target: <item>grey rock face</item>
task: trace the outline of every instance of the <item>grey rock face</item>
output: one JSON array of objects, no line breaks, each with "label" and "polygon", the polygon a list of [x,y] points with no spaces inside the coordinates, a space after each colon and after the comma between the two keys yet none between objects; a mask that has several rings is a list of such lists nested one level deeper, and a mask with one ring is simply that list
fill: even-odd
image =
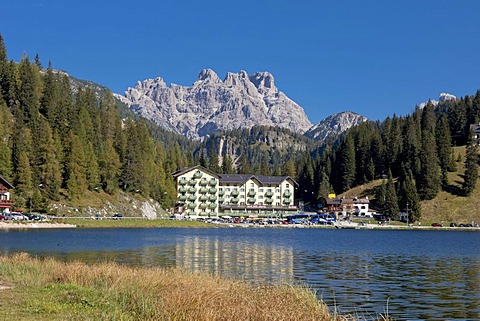
[{"label": "grey rock face", "polygon": [[173,84],[168,88],[162,78],[148,79],[137,83],[134,88],[128,88],[124,96],[116,95],[118,99],[125,103],[136,113],[155,122],[162,127],[194,139],[198,139],[219,130],[229,130],[239,128],[247,128],[257,125],[275,126],[288,128],[297,133],[305,133],[312,125],[302,108],[275,87],[274,76],[267,72],[256,73],[250,76],[244,71],[238,73],[228,73],[223,82],[213,70],[207,69],[201,71],[197,79],[192,86],[182,86]]},{"label": "grey rock face", "polygon": [[330,137],[335,136],[344,132],[350,128],[359,124],[363,122],[367,121],[367,118],[359,114],[348,111],[334,114],[326,118],[310,128],[304,135],[318,141],[326,139]]}]

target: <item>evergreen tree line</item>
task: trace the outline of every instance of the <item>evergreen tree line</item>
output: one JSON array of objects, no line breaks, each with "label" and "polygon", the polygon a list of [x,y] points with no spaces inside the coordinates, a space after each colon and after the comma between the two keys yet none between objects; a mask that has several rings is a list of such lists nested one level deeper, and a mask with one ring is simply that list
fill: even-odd
[{"label": "evergreen tree line", "polygon": [[[14,194],[17,208],[25,206],[39,211],[46,210],[49,201],[65,199],[76,200],[84,197],[87,191],[102,191],[113,194],[120,190],[141,194],[159,201],[165,207],[171,207],[176,196],[174,183],[171,172],[191,164],[191,156],[182,152],[179,141],[159,130],[151,131],[152,125],[147,122],[121,118],[119,109],[110,91],[98,98],[93,88],[80,86],[73,92],[70,77],[62,73],[54,71],[51,64],[44,70],[37,54],[33,62],[25,55],[18,64],[8,60],[3,38],[0,34],[0,175],[15,185]],[[152,135],[161,136],[170,143],[165,144],[153,139]]]},{"label": "evergreen tree line", "polygon": [[385,211],[389,218],[395,218],[399,210],[408,208],[410,221],[418,220],[420,216],[420,201],[433,199],[442,189],[451,191],[453,185],[449,184],[447,172],[456,171],[460,155],[454,155],[453,146],[467,143],[464,182],[460,193],[467,196],[473,192],[477,180],[478,154],[475,144],[468,141],[470,137],[470,124],[477,123],[480,119],[480,90],[475,95],[465,97],[453,102],[446,102],[436,106],[429,103],[423,108],[418,108],[411,114],[404,117],[392,116],[381,122],[365,122],[351,129],[336,143],[325,146],[323,152],[311,156],[307,153],[295,162],[297,175],[300,186],[299,190],[303,199],[315,203],[332,192],[339,194],[357,186],[383,177],[383,184],[376,190],[376,201]]}]

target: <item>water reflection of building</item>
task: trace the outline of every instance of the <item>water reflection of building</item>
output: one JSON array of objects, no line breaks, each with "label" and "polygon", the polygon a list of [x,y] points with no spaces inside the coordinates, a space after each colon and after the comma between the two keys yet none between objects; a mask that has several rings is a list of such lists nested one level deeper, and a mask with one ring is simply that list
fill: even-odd
[{"label": "water reflection of building", "polygon": [[236,242],[227,242],[214,238],[191,237],[177,243],[176,254],[177,265],[193,271],[201,271],[223,276],[232,277],[261,282],[277,282],[283,280],[293,280],[293,249],[290,247],[283,247],[268,245],[252,244]]}]

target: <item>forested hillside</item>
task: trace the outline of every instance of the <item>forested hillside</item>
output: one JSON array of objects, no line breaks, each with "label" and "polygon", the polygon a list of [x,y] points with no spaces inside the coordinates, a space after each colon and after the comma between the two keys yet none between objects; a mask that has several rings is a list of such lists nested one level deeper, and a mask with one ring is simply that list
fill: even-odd
[{"label": "forested hillside", "polygon": [[[304,197],[313,202],[333,191],[340,194],[355,186],[367,183],[379,178],[384,178],[383,184],[376,190],[378,206],[383,209],[389,217],[394,218],[400,208],[406,209],[408,203],[411,222],[419,219],[421,212],[420,201],[433,199],[442,191],[459,196],[468,196],[473,193],[478,177],[478,155],[477,146],[471,142],[470,124],[478,123],[480,116],[480,90],[475,95],[465,97],[452,102],[446,102],[437,106],[428,103],[423,109],[418,108],[410,115],[402,117],[394,116],[382,122],[366,122],[348,131],[334,148],[327,146],[324,153],[314,159],[307,158],[300,170],[298,177]],[[449,178],[448,172],[456,172],[459,160],[465,168],[460,189]],[[467,145],[465,158],[453,152],[453,145]]]},{"label": "forested hillside", "polygon": [[17,208],[26,206],[39,211],[46,211],[49,201],[74,200],[84,197],[87,191],[103,191],[114,195],[119,189],[128,192],[135,192],[157,200],[165,205],[172,204],[175,194],[174,184],[170,173],[191,163],[191,157],[181,149],[182,138],[157,130],[153,132],[154,136],[170,142],[166,144],[152,138],[151,125],[143,121],[122,118],[111,93],[107,90],[99,91],[89,84],[80,84],[63,73],[54,71],[51,64],[44,70],[38,56],[32,61],[25,55],[18,64],[8,60],[6,48],[0,35],[0,155],[0,174],[15,185],[14,196]]}]

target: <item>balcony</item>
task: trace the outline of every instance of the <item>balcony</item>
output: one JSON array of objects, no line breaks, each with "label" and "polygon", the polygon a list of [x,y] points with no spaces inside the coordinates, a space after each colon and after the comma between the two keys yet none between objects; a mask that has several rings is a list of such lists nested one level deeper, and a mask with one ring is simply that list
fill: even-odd
[{"label": "balcony", "polygon": [[200,171],[196,171],[194,174],[194,178],[195,178],[197,179],[202,177],[203,175],[204,174]]},{"label": "balcony", "polygon": [[222,190],[219,190],[218,193],[219,196],[222,196],[226,193]]},{"label": "balcony", "polygon": [[189,185],[194,186],[196,185],[196,180],[194,179],[190,179],[188,183]]},{"label": "balcony", "polygon": [[238,203],[239,202],[239,198],[237,197],[233,198],[229,201],[232,203]]},{"label": "balcony", "polygon": [[178,192],[180,193],[184,193],[188,190],[184,187],[182,186],[178,188]]},{"label": "balcony", "polygon": [[206,209],[208,205],[205,203],[201,203],[200,205],[199,203],[199,208],[202,209]]},{"label": "balcony", "polygon": [[209,189],[209,193],[214,194],[217,192],[217,189],[213,187]]},{"label": "balcony", "polygon": [[268,190],[265,194],[265,198],[266,196],[268,198],[273,196],[273,192],[269,191]]},{"label": "balcony", "polygon": [[255,198],[248,198],[248,203],[253,204],[257,201],[256,200]]},{"label": "balcony", "polygon": [[199,198],[200,201],[206,201],[207,200],[207,196],[205,195],[201,195]]},{"label": "balcony", "polygon": [[248,196],[252,197],[256,195],[256,192],[254,191],[249,191],[248,194]]},{"label": "balcony", "polygon": [[211,179],[209,182],[209,185],[212,186],[216,186],[217,182],[215,179]]},{"label": "balcony", "polygon": [[195,201],[196,200],[196,196],[194,195],[189,195],[188,200],[191,201]]},{"label": "balcony", "polygon": [[222,203],[226,200],[225,199],[224,197],[220,197],[218,201],[220,202],[218,203]]},{"label": "balcony", "polygon": [[214,195],[210,195],[209,197],[209,201],[213,201],[211,202],[216,201],[216,196]]},{"label": "balcony", "polygon": [[178,197],[179,201],[183,201],[183,202],[187,200],[187,196],[185,195],[181,195]]},{"label": "balcony", "polygon": [[190,187],[188,190],[188,192],[192,194],[196,193],[196,189],[194,187]]},{"label": "balcony", "polygon": [[217,206],[217,204],[215,203],[210,203],[209,206],[210,209],[215,209]]},{"label": "balcony", "polygon": [[291,192],[288,190],[286,190],[283,195],[283,196],[287,198],[291,196]]},{"label": "balcony", "polygon": [[239,191],[235,190],[231,192],[230,195],[233,196],[238,196],[239,195]]},{"label": "balcony", "polygon": [[194,203],[190,203],[186,206],[190,209],[192,209],[196,208],[196,204]]},{"label": "balcony", "polygon": [[289,198],[285,198],[283,201],[284,204],[290,204],[291,203],[291,199]]},{"label": "balcony", "polygon": [[182,185],[186,185],[188,181],[185,179],[180,179],[178,182],[178,184],[184,186]]},{"label": "balcony", "polygon": [[266,200],[265,198],[265,203],[270,204],[274,203],[273,202],[273,199],[271,198],[267,198]]},{"label": "balcony", "polygon": [[208,189],[206,187],[202,187],[200,190],[200,193],[205,194],[207,193]]},{"label": "balcony", "polygon": [[203,179],[198,183],[202,186],[206,186],[208,184],[207,180]]}]

